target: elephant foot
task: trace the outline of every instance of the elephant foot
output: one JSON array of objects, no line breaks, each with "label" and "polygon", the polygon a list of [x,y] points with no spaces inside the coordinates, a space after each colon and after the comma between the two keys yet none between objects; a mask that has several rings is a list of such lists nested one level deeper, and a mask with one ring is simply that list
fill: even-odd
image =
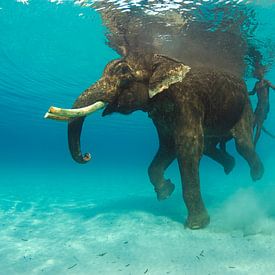
[{"label": "elephant foot", "polygon": [[169,180],[165,180],[162,185],[155,188],[155,191],[157,195],[157,198],[159,201],[164,200],[170,196],[173,192],[175,188],[175,185]]},{"label": "elephant foot", "polygon": [[252,167],[250,172],[252,180],[255,181],[260,180],[262,177],[264,173],[264,167],[262,163],[260,162],[262,161],[258,161],[257,164]]},{"label": "elephant foot", "polygon": [[224,171],[227,176],[231,171],[232,171],[235,166],[235,159],[233,157],[229,157],[224,167]]},{"label": "elephant foot", "polygon": [[188,228],[192,230],[196,230],[205,228],[210,222],[210,217],[207,212],[203,212],[203,213],[196,215],[188,216],[188,217],[184,225],[186,229],[187,228]]}]

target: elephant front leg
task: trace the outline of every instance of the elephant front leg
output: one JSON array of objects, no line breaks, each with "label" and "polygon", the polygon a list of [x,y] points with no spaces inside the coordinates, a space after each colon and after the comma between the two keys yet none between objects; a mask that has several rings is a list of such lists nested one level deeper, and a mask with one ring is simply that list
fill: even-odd
[{"label": "elephant front leg", "polygon": [[167,181],[164,177],[164,172],[173,161],[175,158],[175,154],[174,150],[168,147],[169,146],[160,145],[159,149],[152,162],[149,167],[148,172],[150,180],[154,187],[157,197],[158,200],[163,200],[167,198],[171,195],[175,188],[174,184],[168,179]]},{"label": "elephant front leg", "polygon": [[202,199],[200,188],[199,169],[199,165],[200,159],[202,155],[203,149],[203,138],[196,133],[193,134],[189,132],[188,135],[183,135],[177,138],[178,140],[176,147],[178,157],[178,163],[181,175],[183,192],[183,197],[188,211],[188,215],[186,223],[186,226],[192,229],[198,229],[203,228],[209,224],[210,219]]}]

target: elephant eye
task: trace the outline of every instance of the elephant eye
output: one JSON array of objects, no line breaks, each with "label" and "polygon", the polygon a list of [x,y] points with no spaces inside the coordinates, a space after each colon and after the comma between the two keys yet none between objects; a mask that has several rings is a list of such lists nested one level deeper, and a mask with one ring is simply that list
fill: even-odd
[{"label": "elephant eye", "polygon": [[154,65],[153,63],[152,70],[155,71],[160,64],[161,63],[155,63]]},{"label": "elephant eye", "polygon": [[126,65],[121,65],[117,67],[116,72],[116,73],[125,75],[126,74],[131,74],[131,72],[130,68]]},{"label": "elephant eye", "polygon": [[128,66],[126,67],[121,68],[121,73],[124,74],[131,73],[130,68]]}]

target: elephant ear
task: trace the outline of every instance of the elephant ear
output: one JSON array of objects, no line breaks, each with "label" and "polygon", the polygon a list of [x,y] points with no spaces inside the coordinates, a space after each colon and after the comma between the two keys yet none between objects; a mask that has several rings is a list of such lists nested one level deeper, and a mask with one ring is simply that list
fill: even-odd
[{"label": "elephant ear", "polygon": [[151,98],[169,88],[169,86],[178,82],[182,82],[185,76],[190,70],[191,68],[178,61],[168,57],[159,54],[155,54],[153,58],[153,66],[152,70],[153,72],[150,78],[149,83],[149,97]]}]

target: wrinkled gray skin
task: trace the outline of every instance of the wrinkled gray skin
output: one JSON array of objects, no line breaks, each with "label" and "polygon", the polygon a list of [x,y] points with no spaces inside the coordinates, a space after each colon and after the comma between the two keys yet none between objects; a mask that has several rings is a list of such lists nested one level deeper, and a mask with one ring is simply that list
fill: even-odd
[{"label": "wrinkled gray skin", "polygon": [[[75,102],[74,108],[83,107],[102,100],[108,104],[102,116],[117,112],[127,115],[136,110],[147,111],[157,130],[159,139],[159,148],[148,170],[149,177],[157,194],[157,199],[162,200],[170,196],[174,189],[174,185],[168,180],[164,178],[164,173],[168,166],[176,159],[181,173],[183,196],[188,212],[186,226],[192,229],[204,228],[209,222],[209,216],[203,202],[200,190],[199,167],[200,160],[203,154],[215,160],[223,166],[227,174],[234,168],[234,158],[224,150],[216,147],[219,142],[233,138],[238,152],[248,162],[252,179],[257,180],[263,176],[263,166],[254,149],[252,137],[253,115],[245,84],[241,79],[227,73],[197,68],[193,68],[186,74],[186,66],[179,62],[164,56],[158,55],[143,57],[132,55],[111,62],[106,66],[102,78],[79,96]],[[81,153],[80,138],[84,118],[77,118],[69,121],[68,132],[69,147],[73,159],[80,163],[87,163],[87,158]]]}]

